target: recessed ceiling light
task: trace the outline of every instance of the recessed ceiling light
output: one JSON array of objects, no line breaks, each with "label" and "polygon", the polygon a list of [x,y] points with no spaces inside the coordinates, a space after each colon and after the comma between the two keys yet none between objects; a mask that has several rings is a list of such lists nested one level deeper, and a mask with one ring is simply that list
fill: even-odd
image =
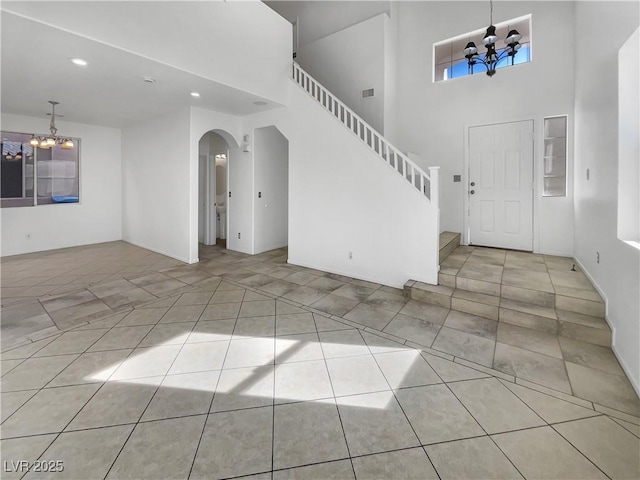
[{"label": "recessed ceiling light", "polygon": [[143,81],[146,83],[152,84],[156,82],[157,81],[153,78],[151,77],[143,77]]},{"label": "recessed ceiling light", "polygon": [[263,106],[267,105],[267,102],[263,101],[257,101],[253,102],[254,104],[259,106]]},{"label": "recessed ceiling light", "polygon": [[72,58],[70,59],[75,65],[82,66],[86,66],[89,64],[84,59],[78,58]]},{"label": "recessed ceiling light", "polygon": [[193,97],[200,97],[200,94],[197,92],[192,92],[189,94]]}]

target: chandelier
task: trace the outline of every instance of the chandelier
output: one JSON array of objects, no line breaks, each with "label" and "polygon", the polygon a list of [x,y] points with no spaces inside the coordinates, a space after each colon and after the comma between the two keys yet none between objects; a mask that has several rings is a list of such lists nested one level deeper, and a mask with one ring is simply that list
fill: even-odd
[{"label": "chandelier", "polygon": [[43,149],[48,149],[56,145],[60,145],[64,149],[74,149],[74,143],[72,139],[60,137],[57,136],[57,129],[55,123],[55,116],[62,117],[62,115],[55,114],[55,107],[60,102],[48,100],[52,107],[52,108],[50,125],[50,135],[46,136],[37,136],[33,133],[29,143],[31,146]]},{"label": "chandelier", "polygon": [[519,41],[522,37],[517,30],[513,29],[509,31],[504,41],[507,47],[498,54],[495,44],[498,39],[496,32],[496,28],[493,24],[493,0],[490,0],[490,24],[482,41],[487,50],[483,57],[478,54],[478,49],[474,42],[470,41],[466,46],[463,52],[467,58],[469,74],[473,74],[473,66],[479,63],[483,64],[486,68],[486,74],[491,77],[496,73],[497,64],[505,57],[511,57],[511,65],[514,65],[514,58],[521,46]]}]

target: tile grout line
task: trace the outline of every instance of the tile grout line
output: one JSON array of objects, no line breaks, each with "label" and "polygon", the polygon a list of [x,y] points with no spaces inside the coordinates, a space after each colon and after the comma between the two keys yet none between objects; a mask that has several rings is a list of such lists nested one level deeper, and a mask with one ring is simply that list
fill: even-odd
[{"label": "tile grout line", "polygon": [[[333,396],[333,404],[335,405],[336,411],[338,415],[338,419],[340,423],[344,441],[352,471],[355,479],[356,478],[355,467],[354,467],[348,442],[341,414],[339,409],[337,400],[335,394],[335,390],[332,377],[328,367],[327,359],[321,339],[319,343],[321,350],[326,373],[329,380]],[[317,331],[317,326],[314,319],[314,325],[316,325],[316,329]],[[318,338],[319,336],[319,331],[318,333]]]},{"label": "tile grout line", "polygon": [[[604,472],[597,464],[588,457],[578,448],[556,428],[552,425],[550,425],[553,431],[557,434],[563,439],[577,451],[589,462],[593,465],[606,477],[610,479],[612,478]],[[579,419],[566,422],[560,422],[562,423],[566,423],[578,421],[583,419]]]},{"label": "tile grout line", "polygon": [[[212,414],[211,411],[216,395],[218,387],[220,383],[225,362],[231,345],[231,341],[229,341],[223,358],[220,370],[213,394],[206,415],[202,430],[195,449],[192,462],[188,472],[187,479],[191,478],[192,473],[204,434],[209,418]],[[212,298],[217,291],[219,287],[222,282],[220,282],[212,294]],[[234,331],[237,324],[237,317],[234,324]],[[215,414],[220,412],[214,412]]]},{"label": "tile grout line", "polygon": [[[397,397],[395,389],[391,385],[388,379],[380,365],[377,358],[371,349],[369,345],[367,345],[373,357],[375,362],[382,374],[389,387],[395,401],[400,409],[418,442],[419,448],[421,448],[424,452],[433,469],[438,477],[439,480],[442,478],[425,448],[421,440],[401,403]],[[429,367],[442,382],[445,383],[441,376],[429,364]],[[428,362],[419,353],[419,357],[428,364]],[[414,387],[406,387],[410,389]]]},{"label": "tile grout line", "polygon": [[[550,398],[560,401],[565,402],[574,406],[581,407],[589,410],[588,408],[581,405],[576,404],[553,396],[544,392],[540,392],[529,388],[529,390],[535,391],[535,392]],[[527,403],[525,400],[520,397],[521,396],[507,387],[506,388],[519,398],[522,402]],[[498,380],[504,384],[506,380],[498,378]],[[522,385],[515,383],[513,384],[524,388],[528,388]],[[591,411],[596,411],[592,404]],[[561,393],[563,392],[558,392]]]}]

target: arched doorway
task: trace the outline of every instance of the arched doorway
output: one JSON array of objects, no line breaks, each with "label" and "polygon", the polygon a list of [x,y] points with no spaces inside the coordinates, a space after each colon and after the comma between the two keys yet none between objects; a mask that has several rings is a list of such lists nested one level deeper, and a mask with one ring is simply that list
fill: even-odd
[{"label": "arched doorway", "polygon": [[206,245],[226,244],[227,221],[228,171],[228,164],[230,153],[230,145],[221,133],[215,130],[211,130],[203,135],[198,142],[198,243]]}]

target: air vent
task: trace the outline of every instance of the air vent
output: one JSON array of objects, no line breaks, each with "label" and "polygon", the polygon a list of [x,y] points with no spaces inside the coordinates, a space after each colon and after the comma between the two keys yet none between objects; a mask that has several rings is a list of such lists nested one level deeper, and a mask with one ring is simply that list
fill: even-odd
[{"label": "air vent", "polygon": [[368,89],[362,90],[362,97],[363,99],[367,98],[374,97],[374,90],[375,89],[372,88]]}]

